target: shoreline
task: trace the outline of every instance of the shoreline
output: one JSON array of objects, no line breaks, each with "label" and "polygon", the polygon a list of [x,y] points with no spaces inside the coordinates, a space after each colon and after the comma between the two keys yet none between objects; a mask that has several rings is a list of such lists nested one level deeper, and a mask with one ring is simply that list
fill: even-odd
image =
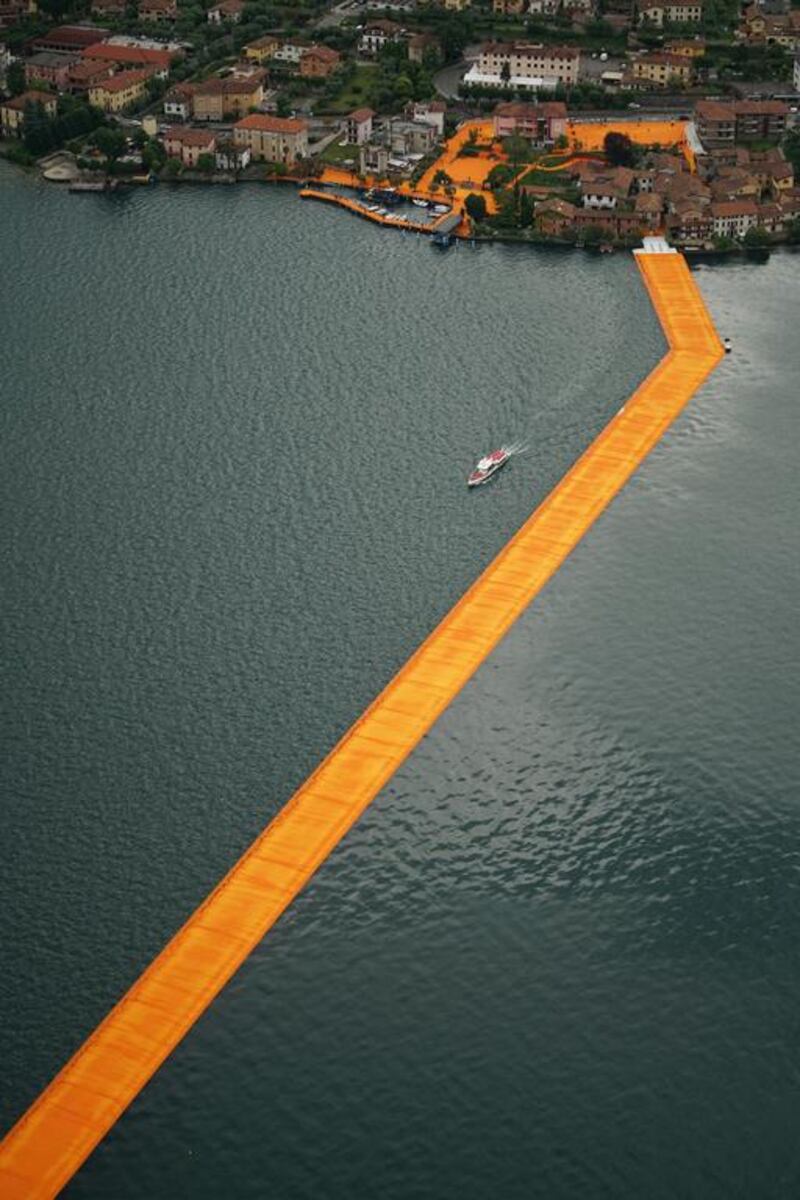
[{"label": "shoreline", "polygon": [[[265,174],[259,177],[243,177],[229,174],[217,173],[207,177],[199,173],[189,171],[173,178],[130,176],[106,176],[98,180],[95,173],[82,172],[72,183],[107,183],[108,187],[86,189],[86,194],[113,194],[125,189],[156,186],[218,186],[279,184],[295,186],[299,192],[303,189],[325,188],[325,182],[319,179]],[[475,229],[469,234],[454,232],[454,240],[469,241],[475,244],[489,244],[526,245],[557,250],[581,250],[595,255],[601,253],[601,246],[612,253],[629,252],[641,243],[640,237],[627,242],[580,243],[572,239],[547,236],[525,229],[492,230]],[[795,252],[800,248],[786,237],[781,237],[764,246],[748,246],[741,242],[722,248],[689,246],[679,243],[668,243],[678,252],[685,256],[690,266],[695,262],[711,265],[743,257],[755,261],[766,261],[775,250]],[[48,180],[43,173],[40,160],[27,164],[16,162],[5,153],[5,148],[0,146],[0,158],[27,176],[35,174],[43,182],[70,189],[70,180]],[[400,223],[387,222],[388,227],[403,228]]]}]

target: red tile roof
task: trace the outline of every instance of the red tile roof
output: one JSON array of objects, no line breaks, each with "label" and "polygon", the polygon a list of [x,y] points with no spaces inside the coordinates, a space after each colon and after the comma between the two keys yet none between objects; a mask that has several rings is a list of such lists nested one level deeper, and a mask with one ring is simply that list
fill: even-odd
[{"label": "red tile roof", "polygon": [[108,29],[90,26],[62,26],[53,29],[33,40],[36,47],[48,48],[59,45],[67,46],[79,50],[97,43],[109,33]]},{"label": "red tile roof", "polygon": [[3,107],[17,111],[23,111],[30,104],[40,103],[44,105],[48,103],[55,105],[57,97],[52,93],[35,90],[31,90],[24,93],[12,99],[0,101]]},{"label": "red tile roof", "polygon": [[754,201],[737,200],[725,201],[715,202],[711,204],[711,212],[714,217],[756,216],[758,210],[758,206]]},{"label": "red tile roof", "polygon": [[109,93],[121,92],[138,83],[144,83],[152,74],[152,70],[129,70],[120,72],[98,82],[95,86]]},{"label": "red tile roof", "polygon": [[643,54],[639,59],[634,61],[634,69],[637,63],[640,63],[665,66],[671,66],[677,69],[689,70],[691,66],[687,61],[685,56],[670,53],[661,51],[654,51]]},{"label": "red tile roof", "polygon": [[307,130],[307,124],[304,120],[295,118],[280,118],[263,114],[251,114],[235,124],[234,128],[255,130],[263,132],[296,134]]},{"label": "red tile roof", "polygon": [[328,47],[315,45],[307,48],[301,57],[315,57],[324,62],[338,62],[341,56],[338,52]]},{"label": "red tile roof", "polygon": [[355,110],[349,114],[348,119],[359,123],[363,123],[370,119],[375,115],[373,110],[367,107],[363,107]]},{"label": "red tile roof", "polygon": [[183,145],[203,147],[213,144],[216,140],[216,136],[213,131],[177,126],[168,129],[164,136],[164,141],[178,141]]},{"label": "red tile roof", "polygon": [[104,62],[82,60],[71,66],[68,75],[69,80],[73,83],[82,83],[97,78],[101,78],[110,73],[112,69],[112,64]]},{"label": "red tile roof", "polygon": [[702,100],[697,102],[695,109],[697,115],[707,120],[733,122],[734,118],[733,106],[712,100]]},{"label": "red tile roof", "polygon": [[774,100],[745,100],[734,103],[734,111],[737,116],[787,116],[789,112],[789,107],[785,102]]},{"label": "red tile roof", "polygon": [[83,59],[99,59],[119,63],[142,66],[153,66],[160,70],[168,69],[172,60],[175,56],[175,52],[147,49],[138,46],[118,45],[112,45],[105,43],[97,43],[86,48],[82,53]]}]

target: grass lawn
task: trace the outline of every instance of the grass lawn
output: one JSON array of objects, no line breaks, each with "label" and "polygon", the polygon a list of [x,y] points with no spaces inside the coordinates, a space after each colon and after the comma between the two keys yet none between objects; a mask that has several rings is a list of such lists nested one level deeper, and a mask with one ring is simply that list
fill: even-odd
[{"label": "grass lawn", "polygon": [[520,181],[521,185],[539,186],[560,189],[566,189],[574,186],[574,182],[567,173],[546,171],[534,169],[524,176]]},{"label": "grass lawn", "polygon": [[320,110],[332,113],[347,113],[359,107],[374,107],[371,103],[371,96],[377,71],[375,66],[361,64],[357,66],[354,75],[343,83],[339,92],[332,98],[319,106]]},{"label": "grass lawn", "polygon": [[334,165],[341,165],[349,160],[358,163],[358,147],[350,144],[340,145],[335,139],[323,152],[321,156],[322,161]]}]

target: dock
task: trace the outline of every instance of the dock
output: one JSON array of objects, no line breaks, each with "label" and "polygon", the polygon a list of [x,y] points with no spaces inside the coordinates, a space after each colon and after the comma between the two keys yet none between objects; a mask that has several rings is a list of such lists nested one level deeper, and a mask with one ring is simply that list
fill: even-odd
[{"label": "dock", "polygon": [[431,235],[441,231],[444,224],[448,232],[461,223],[461,217],[451,212],[440,214],[436,220],[427,223],[411,221],[405,218],[373,212],[360,200],[321,188],[305,187],[299,193],[300,197],[306,199],[314,199],[334,204],[373,222],[388,227]]},{"label": "dock", "polygon": [[723,347],[684,259],[658,239],[648,239],[635,259],[668,341],[667,353],[605,428],[261,834],[30,1107],[0,1145],[0,1194],[4,1200],[48,1200],[61,1190],[380,791],[610,503],[723,356]]}]

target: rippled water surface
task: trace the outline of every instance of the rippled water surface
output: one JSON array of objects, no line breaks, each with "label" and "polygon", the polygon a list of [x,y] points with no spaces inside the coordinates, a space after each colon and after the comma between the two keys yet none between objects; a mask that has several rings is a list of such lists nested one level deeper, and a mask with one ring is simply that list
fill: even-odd
[{"label": "rippled water surface", "polygon": [[[786,315],[800,310],[799,261],[791,256],[697,273],[721,331],[734,337],[736,351],[70,1186],[70,1197],[390,1198],[781,1197],[797,1196],[798,770],[798,346]],[[0,980],[1,1113],[7,1126],[554,482],[660,355],[664,345],[632,262],[492,247],[437,255],[425,240],[386,233],[269,188],[160,190],[115,198],[70,197],[0,169],[0,247],[6,284],[0,318],[4,594],[0,899],[5,913]],[[462,478],[480,449],[522,437],[533,447],[482,494],[467,495]]]}]

